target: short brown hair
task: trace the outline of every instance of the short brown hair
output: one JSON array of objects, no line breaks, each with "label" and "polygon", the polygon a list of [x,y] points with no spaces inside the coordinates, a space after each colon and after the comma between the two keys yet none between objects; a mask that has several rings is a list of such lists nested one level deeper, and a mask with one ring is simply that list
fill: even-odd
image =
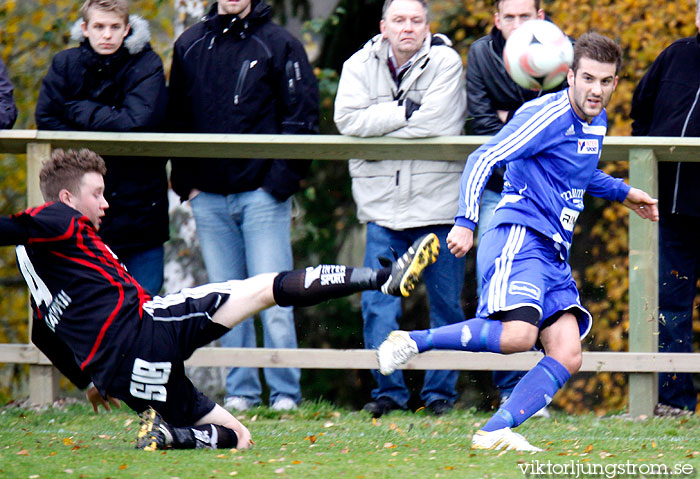
[{"label": "short brown hair", "polygon": [[622,51],[618,44],[611,39],[595,32],[587,32],[575,41],[574,52],[574,56],[572,69],[576,73],[581,58],[588,58],[601,63],[614,63],[616,67],[615,74],[617,75],[621,67],[622,61]]},{"label": "short brown hair", "polygon": [[89,21],[89,9],[93,7],[104,11],[113,12],[117,14],[123,18],[127,25],[129,21],[129,5],[128,0],[86,0],[79,11],[83,20],[87,24]]},{"label": "short brown hair", "polygon": [[40,188],[45,201],[58,201],[60,191],[66,189],[72,193],[77,194],[83,177],[86,173],[95,172],[102,175],[106,175],[106,164],[100,155],[88,149],[72,150],[55,149],[52,153],[51,158],[43,163],[40,173]]}]

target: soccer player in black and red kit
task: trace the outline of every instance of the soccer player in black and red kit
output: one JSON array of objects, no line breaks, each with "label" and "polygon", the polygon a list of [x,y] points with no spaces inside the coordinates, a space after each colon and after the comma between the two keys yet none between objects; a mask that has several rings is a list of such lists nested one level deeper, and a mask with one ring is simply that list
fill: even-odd
[{"label": "soccer player in black and red kit", "polygon": [[354,268],[338,265],[321,265],[314,268],[258,275],[245,280],[204,285],[161,297],[151,297],[130,275],[97,232],[108,205],[103,195],[105,167],[102,157],[89,150],[65,150],[56,149],[40,171],[41,190],[46,203],[9,217],[0,217],[0,245],[17,245],[18,265],[30,289],[34,313],[32,341],[72,383],[84,390],[95,411],[100,404],[108,409],[120,399],[142,416],[136,447],[151,450],[165,447],[186,448],[247,448],[252,444],[250,432],[230,413],[197,390],[185,375],[184,362],[196,349],[219,337],[245,318],[273,305],[307,306],[367,289],[377,289],[387,294],[408,296],[425,267],[435,261],[439,248],[438,239],[431,234],[419,239],[404,255],[380,269]]}]

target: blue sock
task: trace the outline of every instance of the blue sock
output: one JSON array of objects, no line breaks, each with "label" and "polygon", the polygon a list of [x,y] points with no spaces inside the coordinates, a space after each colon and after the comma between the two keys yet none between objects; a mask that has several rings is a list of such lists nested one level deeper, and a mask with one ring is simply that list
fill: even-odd
[{"label": "blue sock", "polygon": [[432,349],[447,349],[480,352],[491,352],[500,353],[500,339],[502,331],[502,323],[498,321],[480,318],[474,318],[469,320],[428,330],[413,331],[408,334],[416,343],[420,352]]},{"label": "blue sock", "polygon": [[564,384],[570,378],[570,374],[564,366],[552,357],[546,356],[520,380],[505,403],[484,426],[482,430],[488,432],[508,427],[516,427],[542,408],[550,403],[554,395]]}]

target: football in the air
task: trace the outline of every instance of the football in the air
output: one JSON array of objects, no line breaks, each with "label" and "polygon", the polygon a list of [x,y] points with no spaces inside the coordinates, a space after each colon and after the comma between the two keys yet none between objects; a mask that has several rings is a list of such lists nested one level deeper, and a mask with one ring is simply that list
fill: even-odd
[{"label": "football in the air", "polygon": [[573,47],[568,37],[554,24],[545,20],[529,20],[516,29],[509,37],[505,46],[503,56],[506,69],[511,78],[519,85],[530,90],[546,90],[554,88],[564,80],[568,70],[573,61]]}]

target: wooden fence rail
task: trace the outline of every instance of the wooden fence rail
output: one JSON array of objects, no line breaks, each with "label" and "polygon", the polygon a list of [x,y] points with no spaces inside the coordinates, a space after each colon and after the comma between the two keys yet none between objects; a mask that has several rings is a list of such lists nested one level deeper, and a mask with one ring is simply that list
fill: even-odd
[{"label": "wooden fence rail", "polygon": [[[460,161],[485,141],[486,137],[466,136],[408,140],[389,138],[350,138],[341,136],[129,133],[55,132],[28,130],[0,130],[0,153],[27,154],[28,206],[38,205],[42,202],[38,186],[38,172],[42,161],[49,157],[52,148],[89,148],[103,155],[131,155],[161,157],[287,158],[326,160],[346,160],[350,158],[382,159],[389,158]],[[597,372],[608,371],[629,373],[629,408],[632,416],[652,415],[658,392],[656,377],[657,372],[700,372],[700,354],[657,353],[658,287],[658,226],[631,215],[629,226],[629,290],[630,313],[629,352],[584,352],[582,371]],[[202,348],[188,361],[188,365],[207,366],[294,367],[316,369],[372,369],[376,367],[374,352],[365,350],[301,349],[294,350]],[[601,161],[630,161],[630,184],[657,195],[657,161],[700,161],[700,138],[607,137]],[[432,351],[415,358],[405,366],[412,369],[515,370],[532,367],[542,356],[538,353],[523,353],[506,356],[483,353]],[[32,344],[0,344],[0,363],[30,363],[30,401],[40,403],[50,402],[57,394],[57,374],[45,357]]]}]

